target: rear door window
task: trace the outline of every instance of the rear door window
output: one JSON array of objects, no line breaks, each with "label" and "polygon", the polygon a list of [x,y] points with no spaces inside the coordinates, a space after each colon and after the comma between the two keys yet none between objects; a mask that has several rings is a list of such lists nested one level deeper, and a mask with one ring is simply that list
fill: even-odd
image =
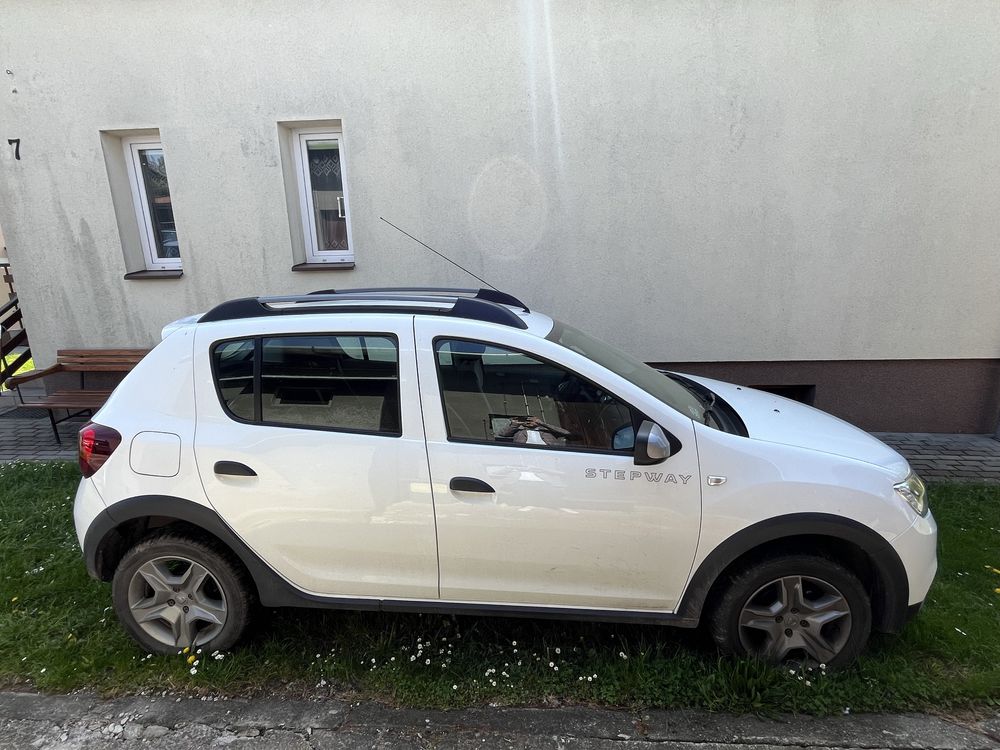
[{"label": "rear door window", "polygon": [[271,425],[397,435],[401,433],[399,390],[398,344],[394,336],[387,334],[312,334],[275,336],[217,344],[213,351],[213,364],[220,397],[228,413],[241,420]]}]

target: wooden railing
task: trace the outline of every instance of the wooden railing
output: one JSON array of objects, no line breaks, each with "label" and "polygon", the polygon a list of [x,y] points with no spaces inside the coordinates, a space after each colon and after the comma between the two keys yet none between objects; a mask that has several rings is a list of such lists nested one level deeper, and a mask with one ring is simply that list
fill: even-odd
[{"label": "wooden railing", "polygon": [[[32,357],[26,331],[23,324],[22,313],[18,303],[18,298],[15,293],[9,301],[0,308],[0,383],[4,382]],[[22,351],[9,359],[7,357],[23,347]]]}]

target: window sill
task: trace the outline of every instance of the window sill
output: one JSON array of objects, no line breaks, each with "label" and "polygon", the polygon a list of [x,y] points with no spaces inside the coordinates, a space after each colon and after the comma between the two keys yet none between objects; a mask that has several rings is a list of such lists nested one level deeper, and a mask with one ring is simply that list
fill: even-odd
[{"label": "window sill", "polygon": [[341,262],[319,263],[312,263],[306,262],[293,265],[290,269],[295,272],[334,271],[350,270],[355,268],[355,263],[352,261],[345,261]]},{"label": "window sill", "polygon": [[127,273],[123,276],[125,280],[144,280],[167,279],[173,279],[180,278],[183,274],[182,269],[170,269],[168,270],[144,270]]}]

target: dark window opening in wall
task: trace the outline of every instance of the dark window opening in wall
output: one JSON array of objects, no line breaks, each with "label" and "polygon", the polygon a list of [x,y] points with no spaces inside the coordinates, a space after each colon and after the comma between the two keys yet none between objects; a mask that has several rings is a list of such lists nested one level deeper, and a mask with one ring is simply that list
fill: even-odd
[{"label": "dark window opening in wall", "polygon": [[181,265],[177,233],[173,212],[162,143],[148,137],[124,138],[127,165],[140,237],[148,270],[180,269]]},{"label": "dark window opening in wall", "polygon": [[750,387],[797,401],[812,406],[815,402],[815,396],[816,386],[813,384],[793,384],[791,385],[752,385]]}]

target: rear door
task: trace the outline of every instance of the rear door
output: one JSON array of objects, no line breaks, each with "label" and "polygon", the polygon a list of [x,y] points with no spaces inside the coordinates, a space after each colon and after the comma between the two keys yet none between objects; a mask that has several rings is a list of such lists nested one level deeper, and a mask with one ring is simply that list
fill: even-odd
[{"label": "rear door", "polygon": [[413,349],[411,319],[328,314],[198,326],[195,363],[198,416],[195,447],[200,476],[211,504],[242,539],[277,572],[301,589],[318,594],[432,599],[438,596],[435,530]]},{"label": "rear door", "polygon": [[[518,330],[447,318],[415,318],[415,329],[428,451],[436,505],[442,600],[637,610],[672,611],[687,578],[698,541],[701,498],[697,454],[691,421],[575,352]],[[631,450],[636,426],[646,415],[678,438],[680,450],[659,466],[635,466]]]}]

